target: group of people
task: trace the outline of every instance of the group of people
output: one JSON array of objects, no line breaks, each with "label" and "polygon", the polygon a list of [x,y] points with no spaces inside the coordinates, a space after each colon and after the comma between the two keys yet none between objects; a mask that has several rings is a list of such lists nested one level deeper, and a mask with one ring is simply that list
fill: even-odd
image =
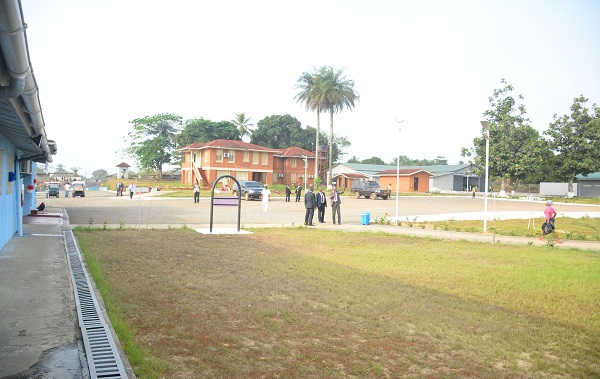
[{"label": "group of people", "polygon": [[[301,184],[298,184],[295,188],[294,190],[295,194],[295,202],[300,202],[301,200],[301,195],[303,188]],[[286,202],[290,202],[291,193],[292,191],[289,185],[286,185],[285,192],[285,200]]]},{"label": "group of people", "polygon": [[[310,226],[314,226],[313,219],[315,210],[317,210],[317,215],[319,223],[325,223],[325,210],[327,206],[327,197],[323,190],[323,186],[319,187],[319,192],[313,193],[314,187],[313,185],[309,185],[304,197],[304,204],[306,209],[304,225]],[[329,197],[332,208],[333,224],[336,224],[336,214],[337,216],[337,224],[341,224],[341,214],[340,210],[341,202],[341,195],[345,191],[339,191],[337,186],[335,183]]]},{"label": "group of people", "polygon": [[[123,196],[124,189],[125,189],[124,185],[122,181],[119,181],[116,186],[117,197],[118,196]],[[132,199],[133,195],[136,191],[136,187],[134,183],[132,181],[127,187],[129,194],[130,199]]]}]

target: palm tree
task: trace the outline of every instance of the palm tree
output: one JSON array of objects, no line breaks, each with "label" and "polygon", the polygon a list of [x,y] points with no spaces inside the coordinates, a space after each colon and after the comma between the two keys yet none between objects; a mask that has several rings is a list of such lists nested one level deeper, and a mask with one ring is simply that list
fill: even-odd
[{"label": "palm tree", "polygon": [[252,129],[255,125],[250,122],[252,118],[246,118],[245,112],[235,114],[235,119],[230,121],[235,125],[239,132],[241,138],[243,139],[244,136],[248,136],[251,137]]},{"label": "palm tree", "polygon": [[327,180],[328,185],[331,183],[332,175],[333,143],[334,138],[333,129],[333,115],[344,110],[346,108],[351,110],[359,100],[359,95],[354,89],[355,82],[344,74],[344,68],[336,71],[331,67],[325,66],[320,69],[319,76],[321,91],[323,98],[322,103],[330,113],[330,130],[329,153],[329,168]]},{"label": "palm tree", "polygon": [[296,84],[295,88],[300,91],[294,98],[298,102],[304,103],[307,111],[316,111],[317,115],[316,139],[315,154],[315,171],[314,178],[319,177],[318,166],[319,139],[320,129],[320,112],[326,110],[323,103],[323,96],[321,91],[320,78],[320,70],[315,70],[312,72],[306,72],[302,73]]}]

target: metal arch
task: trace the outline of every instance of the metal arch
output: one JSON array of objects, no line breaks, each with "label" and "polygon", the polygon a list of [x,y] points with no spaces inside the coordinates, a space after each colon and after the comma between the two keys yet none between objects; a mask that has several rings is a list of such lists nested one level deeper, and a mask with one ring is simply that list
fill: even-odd
[{"label": "metal arch", "polygon": [[224,178],[232,178],[235,183],[238,189],[237,191],[238,203],[237,205],[238,209],[237,227],[237,231],[240,232],[241,208],[241,187],[239,183],[236,178],[230,175],[222,175],[215,180],[213,184],[211,192],[210,213],[210,219],[209,232],[212,233],[213,227],[213,210],[215,197],[214,196],[215,187],[220,180]]}]

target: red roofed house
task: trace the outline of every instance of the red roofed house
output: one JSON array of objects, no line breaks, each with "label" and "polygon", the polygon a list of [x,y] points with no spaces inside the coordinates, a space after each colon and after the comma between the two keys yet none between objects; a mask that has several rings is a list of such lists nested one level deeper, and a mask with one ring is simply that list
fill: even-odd
[{"label": "red roofed house", "polygon": [[[414,168],[404,168],[399,170],[399,192],[429,192],[429,186],[430,178],[433,174],[421,168],[416,167]],[[393,170],[389,169],[378,173],[380,186],[386,189],[389,183],[392,187],[392,192],[396,192],[397,174],[398,170]]]},{"label": "red roofed house", "polygon": [[[270,148],[235,140],[220,139],[204,143],[195,143],[179,149],[183,154],[181,183],[192,185],[196,180],[203,181],[205,186],[212,186],[215,180],[222,175],[230,175],[239,180],[252,180],[268,184],[293,184],[304,183],[304,175],[307,175],[306,181],[309,185],[314,183],[314,170],[315,154],[299,147],[292,147],[285,149]],[[304,166],[304,157],[307,157],[307,167]]]}]

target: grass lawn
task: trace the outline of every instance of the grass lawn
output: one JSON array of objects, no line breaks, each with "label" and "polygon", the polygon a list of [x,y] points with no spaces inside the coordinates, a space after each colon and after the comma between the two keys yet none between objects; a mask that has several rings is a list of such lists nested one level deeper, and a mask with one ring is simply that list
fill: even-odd
[{"label": "grass lawn", "polygon": [[[577,240],[600,241],[600,218],[593,218],[587,217],[575,218],[563,217],[559,214],[556,220],[556,231],[562,239],[569,240]],[[452,220],[429,222],[419,222],[418,219],[414,220],[401,220],[395,223],[387,217],[384,216],[375,220],[375,223],[387,225],[397,225],[405,227],[423,228],[464,232],[483,233],[483,225],[481,220],[462,221]],[[491,220],[487,222],[488,232],[500,235],[528,237],[541,237],[541,225],[545,220],[542,218],[537,218],[532,221],[524,219],[498,220]],[[547,236],[547,238],[552,240],[553,235]]]},{"label": "grass lawn", "polygon": [[253,235],[202,235],[188,229],[154,230],[107,230],[79,228],[75,233],[130,361],[140,378],[409,378],[467,377],[478,378],[521,377],[600,378],[600,254],[580,250],[436,240],[384,234],[338,232],[303,228],[255,229]]}]

